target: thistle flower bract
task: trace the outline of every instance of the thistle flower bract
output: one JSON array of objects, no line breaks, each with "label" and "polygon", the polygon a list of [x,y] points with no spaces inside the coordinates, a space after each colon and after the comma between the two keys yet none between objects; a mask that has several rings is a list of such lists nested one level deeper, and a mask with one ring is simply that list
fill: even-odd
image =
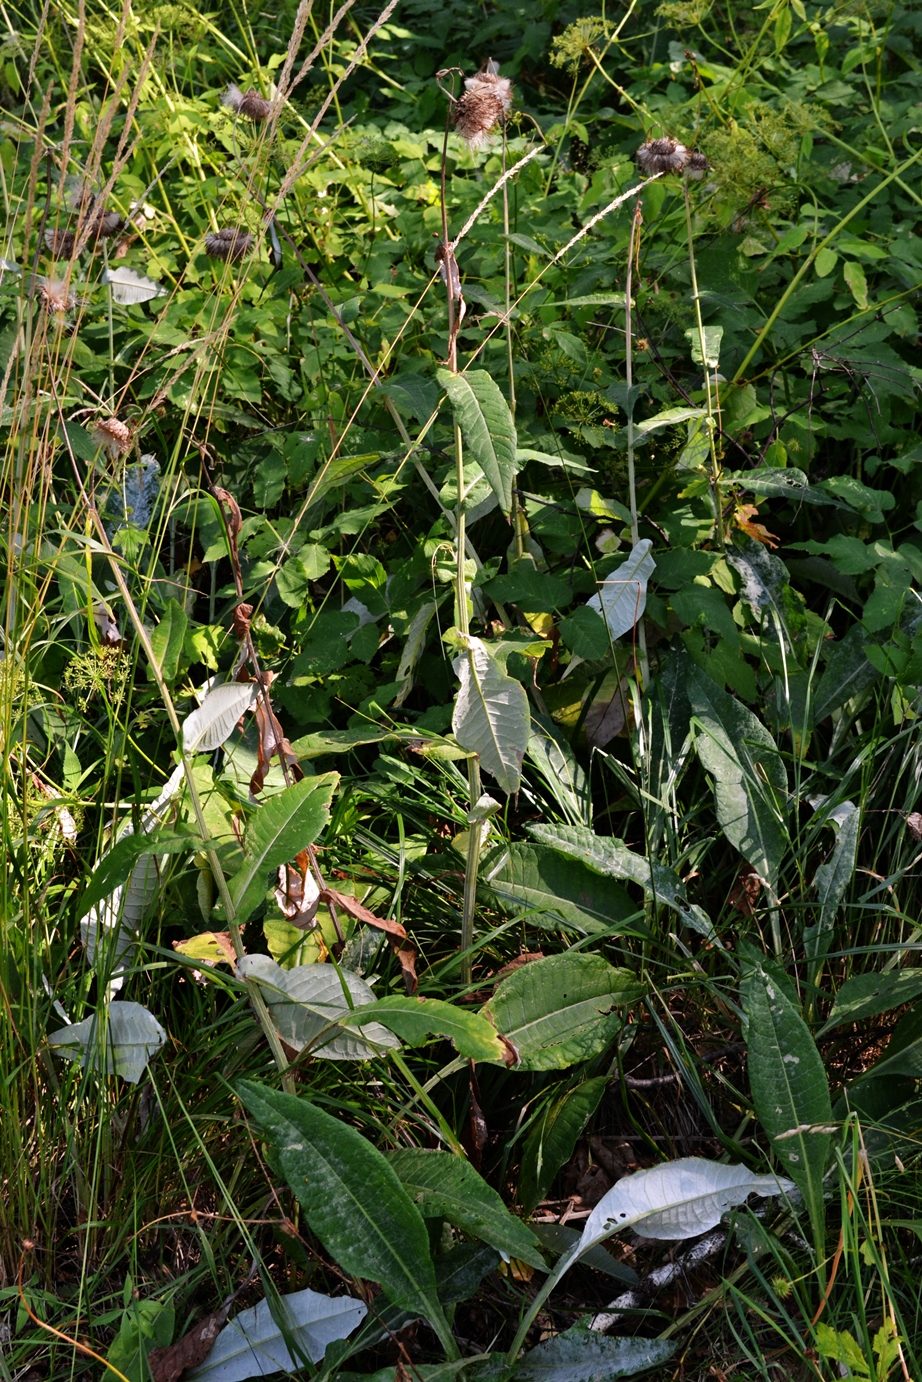
[{"label": "thistle flower bract", "polygon": [[241,260],[249,253],[253,245],[253,236],[249,232],[229,226],[207,234],[204,241],[206,253],[211,257],[234,262]]},{"label": "thistle flower bract", "polygon": [[677,140],[671,137],[662,137],[644,143],[637,151],[635,156],[640,169],[645,173],[650,175],[662,173],[683,173],[695,180],[701,179],[710,166],[704,154],[690,150]]},{"label": "thistle flower bract", "polygon": [[71,311],[77,304],[76,297],[65,280],[49,277],[35,279],[35,286],[42,304],[46,311],[52,314],[62,316]]},{"label": "thistle flower bract", "polygon": [[114,460],[130,451],[132,444],[132,434],[128,426],[114,416],[109,418],[97,419],[92,428],[92,435],[97,445],[104,449],[110,458]]},{"label": "thistle flower bract", "polygon": [[256,122],[262,122],[267,120],[272,110],[271,102],[262,97],[254,88],[249,88],[246,92],[242,92],[236,84],[230,84],[221,99],[224,106],[233,112]]},{"label": "thistle flower bract", "polygon": [[497,63],[490,61],[483,72],[465,80],[465,90],[454,106],[453,118],[456,131],[474,149],[482,147],[491,133],[500,125],[504,123],[512,104],[512,84],[510,80],[499,76]]}]

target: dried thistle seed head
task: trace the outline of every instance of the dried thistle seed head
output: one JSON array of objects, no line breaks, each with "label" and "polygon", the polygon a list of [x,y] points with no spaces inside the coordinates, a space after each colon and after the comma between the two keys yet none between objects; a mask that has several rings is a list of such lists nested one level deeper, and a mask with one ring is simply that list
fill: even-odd
[{"label": "dried thistle seed head", "polygon": [[44,239],[45,245],[53,257],[61,259],[72,257],[76,242],[76,235],[71,231],[63,228],[49,227],[44,231]]},{"label": "dried thistle seed head", "polygon": [[206,234],[204,243],[206,252],[210,257],[235,262],[244,258],[252,248],[254,240],[252,234],[241,229],[230,227]]},{"label": "dried thistle seed head", "polygon": [[504,123],[512,104],[512,84],[510,80],[499,76],[497,65],[491,60],[484,71],[475,76],[465,80],[465,90],[454,106],[453,118],[456,131],[474,149],[482,147],[491,133],[499,126]]},{"label": "dried thistle seed head", "polygon": [[241,115],[256,122],[262,122],[267,120],[272,110],[272,104],[251,87],[246,92],[242,92],[236,84],[230,84],[222,96],[222,104],[234,113]]},{"label": "dried thistle seed head", "polygon": [[132,434],[128,426],[114,416],[109,418],[97,419],[92,428],[92,435],[97,445],[107,452],[109,457],[114,460],[130,451],[132,446]]},{"label": "dried thistle seed head", "polygon": [[685,169],[685,173],[688,178],[694,180],[701,180],[710,167],[709,161],[704,154],[699,151],[691,151],[688,156],[688,160]]},{"label": "dried thistle seed head", "polygon": [[635,156],[636,160],[642,171],[649,174],[674,172],[678,173],[684,171],[690,158],[689,150],[682,144],[670,136],[649,141],[640,146]]},{"label": "dried thistle seed head", "polygon": [[65,280],[49,277],[35,279],[35,285],[42,305],[48,313],[59,315],[64,315],[73,309],[77,304],[76,297]]},{"label": "dried thistle seed head", "polygon": [[115,212],[108,212],[98,211],[91,224],[91,234],[97,237],[108,238],[118,234],[123,228],[125,224],[121,216]]}]

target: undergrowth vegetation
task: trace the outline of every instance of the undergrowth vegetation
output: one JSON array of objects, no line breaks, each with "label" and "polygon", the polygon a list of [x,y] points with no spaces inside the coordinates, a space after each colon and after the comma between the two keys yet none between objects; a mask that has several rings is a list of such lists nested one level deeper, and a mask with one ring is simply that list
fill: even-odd
[{"label": "undergrowth vegetation", "polygon": [[0,973],[0,1379],[472,1378],[912,1379],[922,1366],[922,1039],[921,886],[922,491],[920,487],[918,9],[884,2],[633,0],[614,11],[564,0],[316,5],[61,2],[4,7],[0,43],[2,561]]}]

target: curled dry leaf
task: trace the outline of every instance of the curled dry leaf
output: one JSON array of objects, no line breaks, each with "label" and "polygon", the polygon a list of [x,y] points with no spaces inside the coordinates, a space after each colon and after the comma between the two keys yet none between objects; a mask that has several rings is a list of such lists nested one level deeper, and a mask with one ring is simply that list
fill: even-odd
[{"label": "curled dry leaf", "polygon": [[183,1375],[203,1362],[212,1349],[217,1335],[224,1324],[228,1313],[228,1308],[223,1308],[206,1317],[170,1346],[153,1350],[148,1355],[148,1365],[153,1382],[178,1382]]},{"label": "curled dry leaf", "polygon": [[314,923],[321,894],[321,890],[312,873],[310,853],[304,849],[296,857],[295,861],[282,866],[278,872],[278,886],[275,892],[275,899],[282,914],[296,926],[307,928]]},{"label": "curled dry leaf", "polygon": [[287,766],[296,781],[303,776],[298,758],[285,734],[266,697],[262,695],[257,703],[254,714],[258,731],[257,766],[250,780],[250,791],[254,797],[262,791],[272,758],[277,755],[282,763]]},{"label": "curled dry leaf", "polygon": [[391,919],[381,918],[367,908],[355,898],[325,886],[320,895],[323,902],[332,904],[357,920],[378,928],[390,934],[405,940],[408,935],[403,925]]}]

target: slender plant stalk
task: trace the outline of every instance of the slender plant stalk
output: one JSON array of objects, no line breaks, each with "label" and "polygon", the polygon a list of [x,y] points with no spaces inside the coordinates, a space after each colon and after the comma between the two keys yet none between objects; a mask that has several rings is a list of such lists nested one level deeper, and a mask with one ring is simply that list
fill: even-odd
[{"label": "slender plant stalk", "polygon": [[708,476],[716,535],[721,550],[726,547],[720,486],[720,465],[717,453],[716,438],[719,427],[719,397],[715,382],[713,388],[711,377],[695,262],[691,208],[688,179],[683,179],[683,192],[686,222],[688,257],[698,342],[704,376],[706,403],[706,413],[705,424],[708,432],[709,464]]}]

